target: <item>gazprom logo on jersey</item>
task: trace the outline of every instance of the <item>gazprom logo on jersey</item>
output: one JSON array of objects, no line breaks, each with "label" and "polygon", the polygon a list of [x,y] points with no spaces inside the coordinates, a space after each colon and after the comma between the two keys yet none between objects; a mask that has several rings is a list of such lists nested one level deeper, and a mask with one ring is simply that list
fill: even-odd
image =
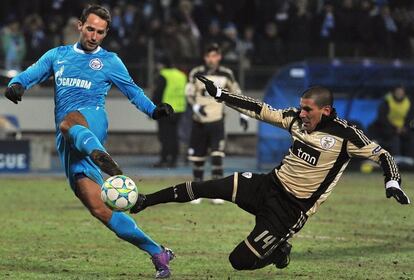
[{"label": "gazprom logo on jersey", "polygon": [[320,152],[316,150],[297,140],[295,140],[292,149],[292,151],[295,155],[311,165],[316,166],[318,162],[318,160],[320,156]]},{"label": "gazprom logo on jersey", "polygon": [[63,64],[55,74],[55,82],[57,86],[64,86],[79,87],[87,89],[90,89],[91,87],[91,82],[87,80],[84,80],[76,78],[69,78],[63,77],[64,68]]}]

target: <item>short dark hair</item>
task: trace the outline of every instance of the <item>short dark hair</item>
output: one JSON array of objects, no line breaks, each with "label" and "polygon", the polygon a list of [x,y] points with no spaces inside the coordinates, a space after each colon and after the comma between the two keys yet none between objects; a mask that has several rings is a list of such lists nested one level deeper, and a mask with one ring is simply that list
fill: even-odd
[{"label": "short dark hair", "polygon": [[312,86],[304,91],[302,95],[302,98],[308,99],[313,99],[315,102],[320,108],[324,106],[333,106],[333,96],[332,92],[328,89],[324,87],[320,86]]},{"label": "short dark hair", "polygon": [[108,30],[112,20],[110,12],[105,7],[98,5],[90,5],[83,10],[79,20],[80,20],[82,24],[84,24],[90,14],[94,14],[101,18],[107,22],[107,28]]},{"label": "short dark hair", "polygon": [[209,53],[214,51],[218,53],[221,53],[221,49],[219,45],[220,44],[215,43],[211,43],[209,44],[205,47],[204,52],[205,55]]}]

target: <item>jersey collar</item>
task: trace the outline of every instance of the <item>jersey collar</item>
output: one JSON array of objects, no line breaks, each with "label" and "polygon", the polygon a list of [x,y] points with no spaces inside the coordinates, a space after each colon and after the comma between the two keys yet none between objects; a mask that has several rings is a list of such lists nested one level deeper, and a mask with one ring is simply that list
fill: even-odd
[{"label": "jersey collar", "polygon": [[95,54],[101,50],[101,48],[99,45],[93,52],[87,53],[83,50],[81,48],[79,45],[79,42],[77,42],[77,43],[73,45],[73,48],[75,52],[83,54]]},{"label": "jersey collar", "polygon": [[323,129],[333,121],[337,116],[337,114],[335,108],[332,108],[332,111],[330,115],[328,116],[323,115],[321,120],[318,124],[314,130],[314,131],[318,131]]}]

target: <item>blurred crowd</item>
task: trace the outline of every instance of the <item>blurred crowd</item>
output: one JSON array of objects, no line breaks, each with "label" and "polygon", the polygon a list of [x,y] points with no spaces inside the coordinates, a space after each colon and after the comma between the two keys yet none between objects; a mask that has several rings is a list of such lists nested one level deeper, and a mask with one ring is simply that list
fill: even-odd
[{"label": "blurred crowd", "polygon": [[58,45],[75,43],[78,38],[77,19],[85,5],[92,3],[104,4],[111,10],[113,19],[110,33],[104,43],[104,47],[116,52],[129,64],[147,61],[148,45],[151,41],[155,56],[167,56],[173,59],[177,64],[192,65],[199,62],[203,46],[214,41],[221,45],[225,61],[232,63],[242,62],[247,67],[254,65],[278,65],[311,57],[375,57],[409,59],[413,57],[414,41],[414,1],[406,0],[284,0],[271,1],[251,0],[134,0],[103,0],[99,1],[65,0],[33,0],[29,1],[13,0],[3,0],[0,13],[1,37],[1,57],[5,68],[19,70],[34,61],[47,50]]}]

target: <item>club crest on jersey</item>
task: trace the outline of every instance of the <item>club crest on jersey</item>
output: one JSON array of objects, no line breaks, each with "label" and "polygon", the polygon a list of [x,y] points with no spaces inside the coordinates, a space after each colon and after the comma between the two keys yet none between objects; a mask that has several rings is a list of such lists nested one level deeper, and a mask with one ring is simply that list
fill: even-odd
[{"label": "club crest on jersey", "polygon": [[336,141],[334,137],[330,136],[325,136],[320,139],[320,141],[321,147],[326,150],[330,149],[335,145]]},{"label": "club crest on jersey", "polygon": [[252,178],[252,173],[250,172],[245,172],[241,174],[242,176],[248,179]]},{"label": "club crest on jersey", "polygon": [[89,66],[94,70],[101,70],[103,68],[103,64],[101,60],[99,58],[95,58],[91,60],[90,59]]}]

